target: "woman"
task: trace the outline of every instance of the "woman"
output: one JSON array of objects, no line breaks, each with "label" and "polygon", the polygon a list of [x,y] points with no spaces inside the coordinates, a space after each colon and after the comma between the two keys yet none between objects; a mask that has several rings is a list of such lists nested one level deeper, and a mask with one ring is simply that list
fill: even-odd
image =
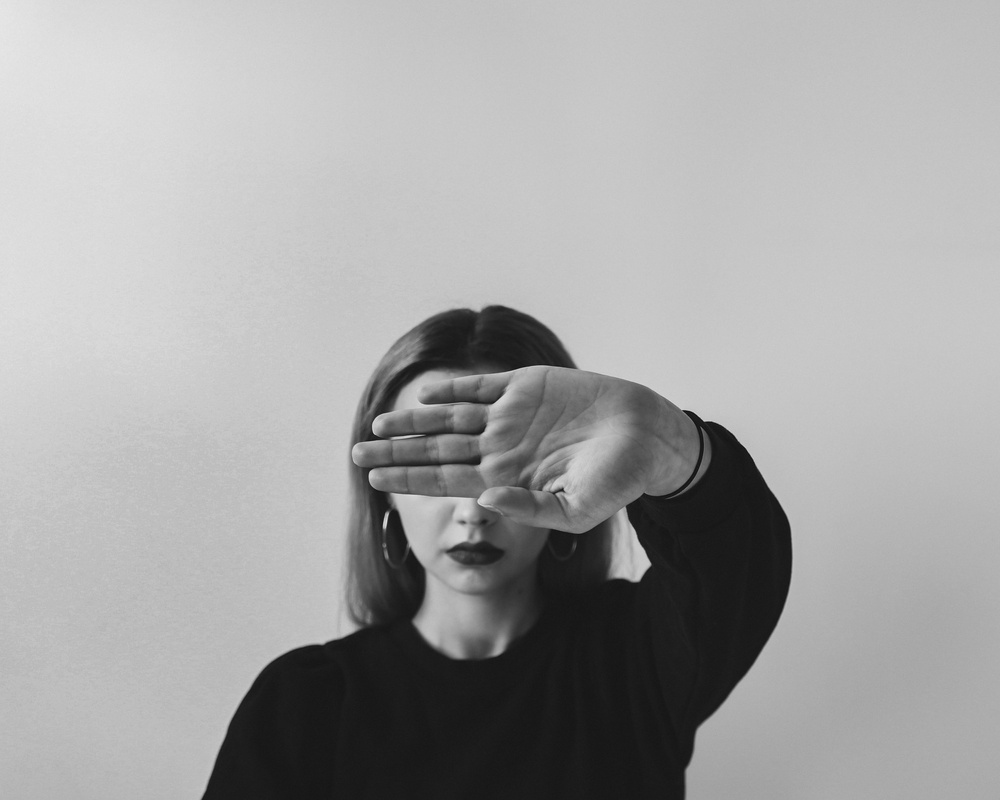
[{"label": "woman", "polygon": [[[294,650],[271,663],[257,678],[230,725],[204,798],[681,798],[696,728],[715,710],[750,667],[775,626],[785,600],[790,573],[789,523],[746,452],[724,427],[704,422],[639,384],[577,370],[560,341],[537,320],[510,309],[494,305],[479,312],[458,309],[431,317],[398,340],[381,361],[360,401],[354,430],[349,609],[362,629],[342,639]],[[624,507],[652,565],[639,582],[609,579],[611,517]]]}]

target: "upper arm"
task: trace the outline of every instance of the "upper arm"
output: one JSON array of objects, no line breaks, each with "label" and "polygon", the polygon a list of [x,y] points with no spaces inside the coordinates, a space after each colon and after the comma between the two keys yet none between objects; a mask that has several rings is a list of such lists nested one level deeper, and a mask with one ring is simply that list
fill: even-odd
[{"label": "upper arm", "polygon": [[336,672],[326,663],[319,647],[309,647],[287,653],[268,665],[257,678],[235,712],[220,750],[204,796],[204,800],[266,800],[313,796],[319,787],[313,785],[321,773],[314,768],[329,741],[336,696]]}]

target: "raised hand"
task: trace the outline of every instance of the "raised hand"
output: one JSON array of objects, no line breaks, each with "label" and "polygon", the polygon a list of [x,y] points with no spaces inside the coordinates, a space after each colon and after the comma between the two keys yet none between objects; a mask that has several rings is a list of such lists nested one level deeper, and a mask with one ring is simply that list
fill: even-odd
[{"label": "raised hand", "polygon": [[674,405],[640,384],[579,370],[537,366],[508,372],[456,378],[424,386],[417,398],[425,407],[393,411],[376,417],[372,431],[384,440],[358,443],[351,452],[356,465],[371,468],[369,483],[378,490],[396,493],[479,498],[479,502],[520,523],[578,533],[586,531],[644,493],[665,494],[682,485],[696,465],[700,438],[694,423]]}]

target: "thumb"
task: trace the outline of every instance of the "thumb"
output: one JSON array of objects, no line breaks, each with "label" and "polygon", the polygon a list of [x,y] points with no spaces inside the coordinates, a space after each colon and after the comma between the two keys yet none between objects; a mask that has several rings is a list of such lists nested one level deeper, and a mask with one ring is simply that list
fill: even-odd
[{"label": "thumb", "polygon": [[480,505],[495,511],[513,522],[534,527],[569,531],[572,527],[563,504],[563,496],[548,492],[536,491],[515,487],[495,487],[486,490],[477,500]]}]

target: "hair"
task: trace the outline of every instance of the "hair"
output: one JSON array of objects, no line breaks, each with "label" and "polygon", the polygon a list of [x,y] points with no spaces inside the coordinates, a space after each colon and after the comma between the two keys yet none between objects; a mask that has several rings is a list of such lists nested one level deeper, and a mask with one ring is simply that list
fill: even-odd
[{"label": "hair", "polygon": [[[353,424],[351,443],[376,440],[371,428],[375,417],[389,410],[403,386],[425,372],[435,369],[476,370],[489,366],[510,370],[537,365],[577,368],[568,352],[552,331],[531,316],[498,304],[478,310],[456,309],[433,315],[406,333],[391,346],[374,371],[360,399]],[[414,616],[423,598],[426,573],[415,557],[408,557],[398,569],[387,565],[381,547],[382,520],[389,507],[387,495],[370,487],[367,470],[350,462],[350,510],[348,540],[347,607],[350,618],[360,626],[372,626]],[[601,523],[589,532],[577,535],[552,530],[551,539],[576,537],[577,551],[566,561],[558,561],[546,546],[538,559],[538,580],[546,598],[574,597],[607,580],[610,576],[614,519]],[[557,541],[558,550],[565,553],[570,542]]]}]

